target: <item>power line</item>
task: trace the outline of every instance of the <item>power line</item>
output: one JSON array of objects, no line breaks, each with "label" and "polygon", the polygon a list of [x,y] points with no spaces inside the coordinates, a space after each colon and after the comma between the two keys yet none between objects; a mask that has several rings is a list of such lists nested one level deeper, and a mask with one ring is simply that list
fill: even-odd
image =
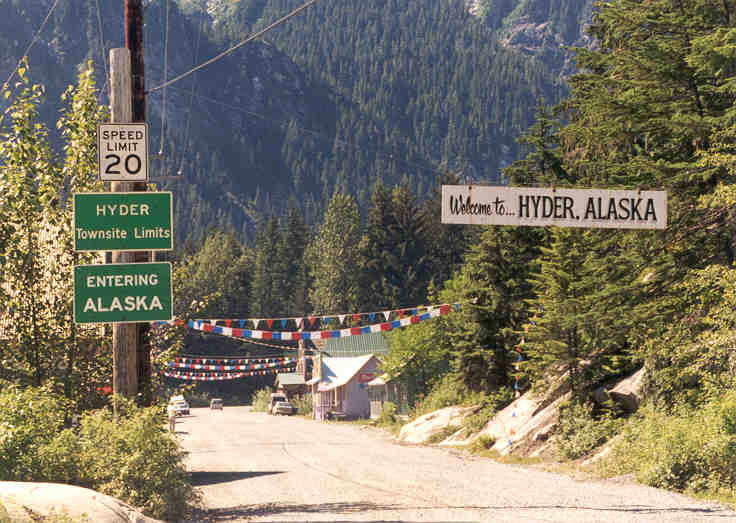
[{"label": "power line", "polygon": [[13,77],[18,70],[22,62],[27,56],[31,49],[38,39],[40,35],[51,15],[54,10],[58,4],[59,0],[55,0],[54,4],[52,5],[50,9],[38,30],[34,36],[31,42],[25,51],[23,55],[19,60],[15,68],[10,75],[0,90],[0,92],[4,92],[6,88],[7,88]]},{"label": "power line", "polygon": [[104,46],[104,39],[102,21],[99,0],[96,0],[97,19],[98,25],[98,29],[100,40],[100,46],[101,58],[103,63],[103,67],[105,72],[105,76],[106,80],[104,84],[109,91],[109,87],[110,77],[108,71],[107,63]]},{"label": "power line", "polygon": [[294,16],[317,2],[317,0],[311,0],[271,24],[265,28],[253,34],[234,46],[199,65],[189,71],[178,76],[158,86],[147,91],[149,93],[159,90],[185,78],[191,74],[209,65],[230,54],[239,48],[261,36],[272,29],[287,21]]},{"label": "power line", "polygon": [[[289,121],[278,120],[262,114],[258,113],[199,94],[192,93],[191,96],[211,103],[249,115],[280,126],[291,127],[305,133],[312,135],[317,138],[326,142],[361,150],[371,149],[378,155],[402,165],[419,169],[429,172],[440,174],[444,174],[446,171],[431,166],[419,164],[398,158],[398,153],[388,152],[376,146],[370,145],[361,145],[328,135],[324,133],[296,125],[295,120]],[[176,91],[186,91],[175,87],[171,88]]]}]

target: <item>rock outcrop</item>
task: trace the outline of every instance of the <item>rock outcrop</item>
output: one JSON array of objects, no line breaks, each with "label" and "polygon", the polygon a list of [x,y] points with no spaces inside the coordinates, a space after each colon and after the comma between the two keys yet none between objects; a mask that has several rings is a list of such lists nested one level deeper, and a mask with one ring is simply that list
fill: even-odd
[{"label": "rock outcrop", "polygon": [[476,412],[479,407],[469,407],[451,406],[426,414],[403,426],[397,439],[402,442],[418,444],[425,443],[434,435],[441,432],[450,426],[460,427],[465,417]]},{"label": "rock outcrop", "polygon": [[18,482],[0,481],[0,505],[8,515],[12,522],[38,521],[55,515],[68,517],[76,521],[87,521],[97,523],[155,523],[159,521],[140,514],[136,509],[114,498],[89,489],[70,485],[50,483]]}]

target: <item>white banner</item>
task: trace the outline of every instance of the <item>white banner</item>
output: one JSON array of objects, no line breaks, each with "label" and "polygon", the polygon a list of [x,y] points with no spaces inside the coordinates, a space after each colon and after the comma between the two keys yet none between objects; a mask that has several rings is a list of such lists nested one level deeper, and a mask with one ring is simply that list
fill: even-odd
[{"label": "white banner", "polygon": [[667,224],[667,191],[610,190],[595,189],[494,187],[488,186],[442,185],[442,223],[457,224],[576,227],[632,229],[665,229]]}]

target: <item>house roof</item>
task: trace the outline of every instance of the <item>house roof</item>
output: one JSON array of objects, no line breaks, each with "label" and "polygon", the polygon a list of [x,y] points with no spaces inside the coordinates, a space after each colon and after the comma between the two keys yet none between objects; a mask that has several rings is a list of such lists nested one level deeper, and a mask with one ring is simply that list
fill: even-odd
[{"label": "house roof", "polygon": [[304,376],[299,373],[278,373],[276,380],[279,385],[301,385],[305,384]]},{"label": "house roof", "polygon": [[388,354],[389,350],[388,344],[382,333],[371,333],[357,336],[349,336],[342,338],[333,338],[327,339],[324,351],[332,357],[343,357],[373,354],[379,355]]},{"label": "house roof", "polygon": [[386,385],[386,383],[390,381],[388,374],[384,374],[380,376],[367,383],[367,386],[371,387],[374,386],[381,386]]},{"label": "house roof", "polygon": [[322,361],[320,391],[328,391],[346,384],[369,362],[376,357],[372,354],[368,354],[363,356],[351,357],[323,357]]}]

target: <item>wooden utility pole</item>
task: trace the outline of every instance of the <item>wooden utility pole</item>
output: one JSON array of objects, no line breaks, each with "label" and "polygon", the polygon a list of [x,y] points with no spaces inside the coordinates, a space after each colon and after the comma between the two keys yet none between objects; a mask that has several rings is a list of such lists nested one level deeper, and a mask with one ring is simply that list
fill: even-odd
[{"label": "wooden utility pole", "polygon": [[[144,25],[142,0],[124,0],[125,38],[125,47],[130,50],[131,60],[132,88],[132,122],[146,122],[146,110],[143,37]],[[149,327],[148,323],[138,323],[137,328],[136,360],[137,378],[137,392],[143,394],[143,400],[148,404],[150,399],[146,397],[149,390],[151,372],[150,357],[150,347],[145,342]],[[134,262],[152,262],[152,252],[137,252],[134,256]],[[147,191],[147,182],[135,182],[130,184],[129,191]]]},{"label": "wooden utility pole", "polygon": [[[116,323],[113,326],[113,384],[114,394],[132,398],[137,392],[136,350],[138,341],[136,324]],[[117,48],[110,51],[110,76],[111,90],[110,95],[111,123],[130,123],[132,118],[132,84],[130,51],[125,48]],[[112,263],[129,263],[134,261],[134,252],[112,252]],[[130,183],[111,182],[111,192],[126,192]],[[115,400],[115,410],[117,414],[117,400]]]},{"label": "wooden utility pole", "polygon": [[[143,51],[143,9],[142,0],[124,0],[125,34],[125,49],[111,49],[111,123],[145,122],[145,95]],[[114,394],[133,398],[150,380],[150,362],[148,348],[143,346],[147,324],[117,323],[113,325],[113,382]],[[123,252],[112,252],[112,263],[124,263],[147,262],[151,260],[150,252]],[[146,191],[147,182],[111,182],[111,192],[123,192]]]}]

